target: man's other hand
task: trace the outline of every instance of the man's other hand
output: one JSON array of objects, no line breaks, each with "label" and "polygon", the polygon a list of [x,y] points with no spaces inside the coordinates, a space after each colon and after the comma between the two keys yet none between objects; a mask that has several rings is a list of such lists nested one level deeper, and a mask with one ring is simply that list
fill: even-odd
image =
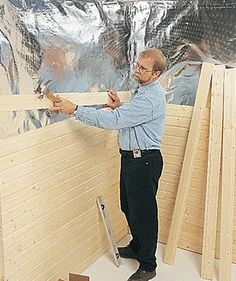
[{"label": "man's other hand", "polygon": [[108,91],[108,101],[106,105],[106,106],[111,108],[114,109],[120,106],[121,104],[120,98],[119,97],[117,93],[118,92],[113,91],[115,90],[110,89],[106,91]]}]

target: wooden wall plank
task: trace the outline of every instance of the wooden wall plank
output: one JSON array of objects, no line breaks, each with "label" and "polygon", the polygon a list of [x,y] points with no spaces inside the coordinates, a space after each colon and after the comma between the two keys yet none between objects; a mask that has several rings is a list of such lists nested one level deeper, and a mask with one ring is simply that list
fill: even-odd
[{"label": "wooden wall plank", "polygon": [[[168,104],[167,111],[166,115],[168,116],[166,117],[179,116],[191,119],[192,114],[193,110],[193,107],[191,106],[181,106],[173,104]],[[167,122],[170,123],[169,120],[169,118],[167,118]]]},{"label": "wooden wall plank", "polygon": [[3,244],[3,240],[2,237],[3,239],[2,224],[2,219],[1,204],[2,200],[1,199],[1,192],[0,195],[0,279],[3,280],[5,275],[5,256]]},{"label": "wooden wall plank", "polygon": [[232,248],[233,238],[233,219],[234,197],[235,181],[234,183],[235,161],[235,130],[236,126],[235,123],[236,117],[235,113],[236,103],[236,69],[227,69],[225,73],[224,106],[223,125],[223,144],[222,167],[222,181],[221,204],[220,247],[220,256],[219,279],[221,281],[230,281],[231,279]]},{"label": "wooden wall plank", "polygon": [[225,68],[222,64],[221,66],[216,66],[214,67],[212,83],[211,102],[210,130],[209,137],[208,163],[207,174],[207,185],[206,192],[205,213],[204,226],[203,245],[202,256],[201,273],[201,277],[205,279],[213,279],[215,254],[216,232],[217,217],[218,199],[220,179],[221,160],[222,138],[223,103],[224,74]]},{"label": "wooden wall plank", "polygon": [[169,264],[173,264],[178,243],[180,235],[187,198],[188,191],[192,175],[193,167],[196,151],[197,144],[199,139],[204,112],[210,87],[212,73],[213,69],[213,65],[204,63],[202,67],[195,103],[192,116],[190,130],[186,147],[183,166],[181,173],[180,179],[172,221],[171,225],[167,244],[164,258],[164,262]]},{"label": "wooden wall plank", "polygon": [[[52,102],[47,98],[39,99],[37,95],[31,94],[27,95],[0,95],[0,112],[13,111],[27,110],[40,109],[46,109],[52,107]],[[80,105],[103,104],[107,103],[108,95],[107,97],[107,92],[99,92],[95,93],[62,93],[58,95],[61,97],[67,99],[76,104]],[[130,91],[119,91],[118,94],[122,102],[127,102],[130,98]]]}]

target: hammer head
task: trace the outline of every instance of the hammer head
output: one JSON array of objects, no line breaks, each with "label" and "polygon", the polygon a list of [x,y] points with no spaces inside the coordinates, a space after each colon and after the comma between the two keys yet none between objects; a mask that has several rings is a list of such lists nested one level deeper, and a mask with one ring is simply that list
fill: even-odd
[{"label": "hammer head", "polygon": [[37,94],[40,99],[41,99],[46,95],[48,94],[49,90],[49,85],[51,81],[52,80],[49,80],[45,82],[44,83],[42,79],[39,79],[39,80],[34,90],[34,93]]}]

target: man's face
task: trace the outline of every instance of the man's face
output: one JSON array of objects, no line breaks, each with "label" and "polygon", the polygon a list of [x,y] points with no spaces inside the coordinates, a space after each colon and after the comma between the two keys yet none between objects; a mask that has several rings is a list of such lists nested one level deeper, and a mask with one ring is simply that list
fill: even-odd
[{"label": "man's face", "polygon": [[141,85],[145,85],[150,83],[157,79],[158,75],[159,77],[159,72],[153,70],[153,59],[149,57],[139,57],[138,61],[135,63],[134,68],[134,78],[137,82],[137,83]]}]

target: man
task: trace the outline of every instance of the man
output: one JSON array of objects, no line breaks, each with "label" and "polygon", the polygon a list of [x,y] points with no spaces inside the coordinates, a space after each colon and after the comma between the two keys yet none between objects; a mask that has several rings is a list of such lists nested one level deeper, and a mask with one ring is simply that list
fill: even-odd
[{"label": "man", "polygon": [[78,106],[66,100],[54,104],[53,110],[57,110],[61,112],[71,114],[74,112],[75,118],[89,125],[107,129],[114,129],[119,130],[119,136],[118,141],[120,149],[121,159],[120,184],[120,195],[121,209],[125,214],[132,236],[132,241],[125,247],[118,248],[121,257],[136,259],[139,263],[139,268],[127,281],[146,281],[156,277],[156,259],[155,255],[157,246],[158,222],[156,195],[158,187],[158,182],[162,172],[163,162],[160,150],[160,144],[164,129],[165,111],[166,105],[164,91],[158,80],[159,76],[164,70],[166,66],[166,60],[163,54],[157,49],[147,49],[141,53],[134,67],[134,78],[139,86],[134,93],[129,103],[121,104],[116,91],[110,90],[108,94],[112,101],[107,105],[114,110],[108,111],[100,110],[90,107]]}]

